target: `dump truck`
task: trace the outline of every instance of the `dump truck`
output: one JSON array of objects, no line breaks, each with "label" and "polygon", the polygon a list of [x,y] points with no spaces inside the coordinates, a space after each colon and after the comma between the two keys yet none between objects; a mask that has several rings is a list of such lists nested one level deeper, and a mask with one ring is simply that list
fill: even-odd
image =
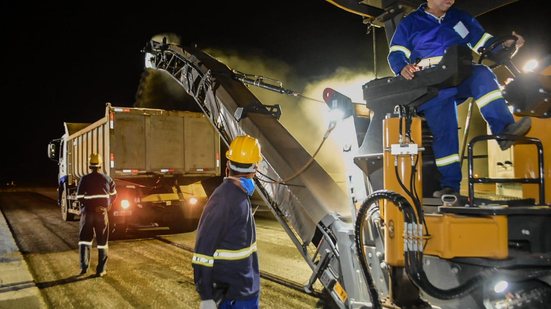
[{"label": "dump truck", "polygon": [[175,231],[189,231],[195,229],[207,197],[203,182],[220,176],[220,138],[203,113],[132,107],[116,107],[107,102],[104,116],[93,123],[64,123],[65,132],[62,137],[52,140],[48,145],[48,157],[58,163],[58,202],[63,220],[68,221],[76,219],[80,214],[80,204],[76,196],[77,187],[81,177],[90,172],[87,164],[90,153],[99,153],[104,161],[100,171],[114,178],[118,195],[109,213],[112,232],[121,233],[137,229],[168,228]]}]

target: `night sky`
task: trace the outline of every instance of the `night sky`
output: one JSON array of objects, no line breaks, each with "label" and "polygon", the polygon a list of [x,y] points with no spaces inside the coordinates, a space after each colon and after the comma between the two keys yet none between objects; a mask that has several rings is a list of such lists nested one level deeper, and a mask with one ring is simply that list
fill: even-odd
[{"label": "night sky", "polygon": [[[306,80],[330,76],[338,67],[372,69],[372,52],[371,37],[366,35],[366,27],[359,16],[344,11],[322,0],[268,1],[248,1],[195,1],[203,4],[192,4],[182,1],[171,4],[167,1],[152,2],[146,6],[131,6],[123,8],[95,2],[62,6],[58,4],[42,3],[32,6],[2,2],[0,9],[2,38],[3,72],[1,79],[2,107],[2,161],[0,165],[0,185],[12,180],[19,184],[56,185],[57,164],[46,157],[46,148],[49,141],[63,135],[63,122],[92,122],[103,116],[106,101],[118,106],[133,106],[144,60],[141,50],[154,34],[172,32],[181,35],[183,45],[195,44],[200,48],[210,48],[281,61],[292,67],[296,75]],[[479,17],[480,21],[491,34],[504,35],[514,30],[523,35],[528,42],[515,59],[521,60],[551,53],[549,34],[551,13],[545,10],[543,0],[523,0]],[[386,55],[385,45],[379,44]]]}]

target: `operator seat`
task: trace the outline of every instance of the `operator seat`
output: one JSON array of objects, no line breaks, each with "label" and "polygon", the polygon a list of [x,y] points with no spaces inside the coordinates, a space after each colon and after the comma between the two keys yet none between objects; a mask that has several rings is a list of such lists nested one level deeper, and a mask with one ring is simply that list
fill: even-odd
[{"label": "operator seat", "polygon": [[[360,156],[354,161],[370,178],[374,190],[383,189],[382,174],[383,135],[382,131],[384,118],[393,114],[396,105],[403,105],[418,107],[436,96],[440,89],[456,86],[472,73],[472,51],[465,46],[456,45],[448,48],[440,63],[416,73],[415,79],[407,80],[401,76],[386,77],[373,80],[363,85],[363,92],[366,105],[373,113],[371,121],[359,150]],[[423,154],[423,175],[438,175],[435,164],[434,156],[431,149],[432,134],[424,121],[423,124],[423,145],[426,149]],[[433,191],[439,188],[437,179],[433,176],[424,180],[423,196],[431,196]]]}]

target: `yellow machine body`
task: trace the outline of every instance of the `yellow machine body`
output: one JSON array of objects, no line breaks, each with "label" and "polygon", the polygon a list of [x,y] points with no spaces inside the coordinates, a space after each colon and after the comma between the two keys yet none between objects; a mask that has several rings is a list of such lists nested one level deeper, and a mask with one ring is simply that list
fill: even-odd
[{"label": "yellow machine body", "polygon": [[[430,234],[424,236],[424,253],[447,259],[458,257],[473,257],[503,259],[508,256],[508,222],[506,216],[462,216],[451,214],[425,214],[426,227]],[[405,120],[398,118],[388,118],[383,121],[384,163],[384,189],[401,194],[413,205],[413,201],[402,188],[396,176],[395,166],[398,166],[398,174],[405,187],[409,189],[412,166],[415,162],[416,158],[410,154],[400,155],[393,155],[390,150],[392,145],[400,144],[400,122]],[[404,221],[403,214],[397,206],[390,202],[385,202],[381,210],[385,225],[385,261],[389,266],[401,267],[405,266],[404,257]],[[414,142],[422,146],[421,118],[414,117],[411,127],[412,142],[402,139],[402,143]],[[417,169],[415,177],[417,196],[422,197],[422,160],[420,156],[417,161]],[[404,130],[404,122],[401,126]]]},{"label": "yellow machine body", "polygon": [[442,258],[449,259],[457,257],[478,257],[500,259],[508,258],[508,222],[506,216],[493,216],[483,217],[461,216],[450,214],[426,214],[425,218],[428,230],[431,233],[426,242],[426,246],[424,250],[424,254],[437,256]]},{"label": "yellow machine body", "polygon": [[[396,164],[398,168],[398,174],[404,183],[405,187],[409,189],[409,184],[412,171],[412,160],[417,159],[409,155],[393,156],[389,150],[393,144],[399,144],[400,133],[404,137],[406,132],[400,132],[400,120],[402,123],[402,129],[405,130],[404,119],[396,118],[388,118],[383,121],[384,165],[384,189],[395,192],[405,197],[413,206],[413,202],[406,192],[402,189],[396,176],[395,168]],[[393,204],[385,201],[385,205],[381,209],[381,215],[384,219],[386,229],[385,234],[385,259],[387,263],[393,266],[404,266],[404,248],[403,244],[404,224],[403,213]],[[411,137],[418,145],[422,144],[421,118],[415,117],[412,122],[411,127]],[[418,196],[422,196],[422,188],[421,173],[417,170],[415,182]],[[417,166],[422,167],[422,159],[419,155]]]}]

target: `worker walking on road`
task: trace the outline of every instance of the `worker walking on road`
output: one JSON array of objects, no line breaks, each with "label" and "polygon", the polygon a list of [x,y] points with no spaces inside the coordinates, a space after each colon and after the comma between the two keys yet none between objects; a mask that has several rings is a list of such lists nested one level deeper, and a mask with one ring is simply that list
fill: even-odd
[{"label": "worker walking on road", "polygon": [[96,270],[96,275],[101,277],[106,274],[106,265],[108,254],[108,243],[109,231],[108,212],[112,203],[116,197],[116,191],[115,184],[112,178],[99,172],[102,164],[102,160],[99,154],[95,153],[90,155],[89,162],[90,173],[82,177],[78,185],[77,194],[81,207],[79,241],[79,245],[81,276],[87,272],[90,262],[90,253],[93,240],[95,234],[98,251],[98,264]]},{"label": "worker walking on road", "polygon": [[198,227],[195,246],[195,252],[192,259],[195,285],[201,299],[200,309],[229,308],[259,308],[260,281],[256,242],[256,228],[250,200],[255,188],[254,178],[258,165],[262,160],[260,147],[258,140],[248,135],[235,137],[225,155],[228,160],[226,168],[226,176],[222,184],[213,192],[208,201],[200,220]]}]

